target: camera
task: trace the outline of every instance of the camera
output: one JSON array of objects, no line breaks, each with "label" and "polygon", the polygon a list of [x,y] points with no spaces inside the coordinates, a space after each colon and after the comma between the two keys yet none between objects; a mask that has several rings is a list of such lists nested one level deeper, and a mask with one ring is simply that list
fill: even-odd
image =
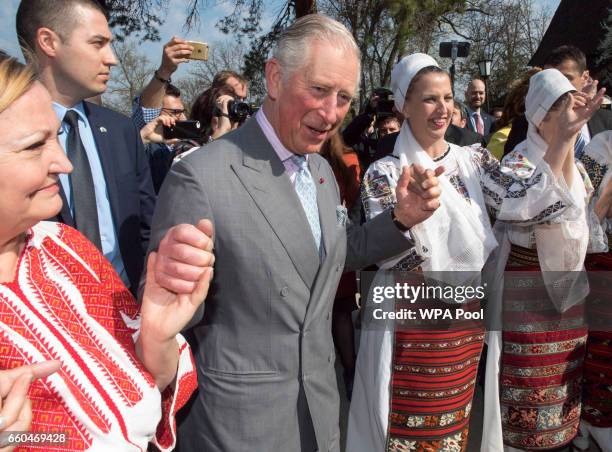
[{"label": "camera", "polygon": [[377,117],[394,116],[394,110],[393,112],[394,102],[394,97],[392,91],[386,88],[381,87],[373,90],[373,95],[378,96],[375,113]]},{"label": "camera", "polygon": [[245,102],[236,99],[228,102],[228,114],[230,121],[240,123],[244,122],[247,118],[254,114],[255,109],[249,104]]}]

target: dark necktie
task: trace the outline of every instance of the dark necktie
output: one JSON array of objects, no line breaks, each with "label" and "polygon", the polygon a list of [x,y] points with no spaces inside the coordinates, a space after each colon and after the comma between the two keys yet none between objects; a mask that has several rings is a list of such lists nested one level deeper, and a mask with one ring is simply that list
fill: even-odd
[{"label": "dark necktie", "polygon": [[74,168],[69,177],[71,186],[71,196],[76,228],[83,234],[100,250],[102,250],[98,219],[94,185],[91,169],[84,145],[81,140],[78,127],[78,113],[73,110],[68,110],[65,115],[64,120],[70,127],[66,143],[67,155]]}]

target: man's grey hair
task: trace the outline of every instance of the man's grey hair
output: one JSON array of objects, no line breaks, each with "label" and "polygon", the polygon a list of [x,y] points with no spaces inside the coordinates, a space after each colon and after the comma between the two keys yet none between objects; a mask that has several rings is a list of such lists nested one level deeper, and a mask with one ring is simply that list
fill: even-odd
[{"label": "man's grey hair", "polygon": [[[308,64],[308,59],[304,56],[317,57],[314,55],[310,55],[309,51],[313,41],[321,41],[328,42],[346,51],[355,53],[358,63],[358,79],[360,75],[360,51],[353,36],[344,25],[329,17],[321,14],[310,14],[300,18],[282,32],[276,46],[273,51],[273,56],[279,63],[285,80],[297,70],[301,69]],[[357,85],[359,87],[359,78]]]}]

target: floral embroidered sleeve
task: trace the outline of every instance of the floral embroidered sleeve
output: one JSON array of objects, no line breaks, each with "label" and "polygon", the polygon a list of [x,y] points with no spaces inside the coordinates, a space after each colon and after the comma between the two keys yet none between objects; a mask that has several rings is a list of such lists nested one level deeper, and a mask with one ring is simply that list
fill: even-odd
[{"label": "floral embroidered sleeve", "polygon": [[569,189],[562,178],[556,179],[548,164],[544,161],[537,167],[523,155],[515,151],[509,154],[500,162],[486,149],[477,144],[468,148],[472,155],[473,163],[479,168],[481,176],[481,186],[486,204],[490,215],[497,220],[516,225],[525,226],[551,221],[563,214],[570,207],[574,204]]},{"label": "floral embroidered sleeve", "polygon": [[587,213],[589,226],[589,240],[588,253],[608,252],[609,248],[609,241],[608,237],[612,232],[612,221],[607,218],[600,222],[595,213],[594,209],[595,205],[602,193],[603,189],[612,178],[612,170],[610,172],[609,157],[605,155],[605,149],[595,149],[591,146],[587,146],[577,165],[586,183],[587,181],[591,184],[592,192]]},{"label": "floral embroidered sleeve", "polygon": [[[396,203],[395,188],[400,175],[395,161],[398,159],[393,156],[389,156],[375,162],[369,167],[364,176],[361,187],[361,198],[364,208],[366,220],[370,220],[385,211],[394,207]],[[415,246],[408,250],[392,258],[378,263],[379,267],[384,269],[401,270],[411,270],[419,266],[424,261],[417,252]],[[408,231],[404,234],[408,239],[412,239]]]}]

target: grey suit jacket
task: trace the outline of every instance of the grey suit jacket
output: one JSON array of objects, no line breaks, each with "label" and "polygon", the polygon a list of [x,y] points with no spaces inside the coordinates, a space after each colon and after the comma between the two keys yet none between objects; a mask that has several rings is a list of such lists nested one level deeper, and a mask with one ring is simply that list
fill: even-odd
[{"label": "grey suit jacket", "polygon": [[155,249],[168,228],[179,223],[195,223],[203,217],[214,222],[215,274],[203,311],[193,319],[187,332],[198,366],[199,390],[179,428],[179,451],[271,452],[276,451],[339,451],[339,399],[334,368],[334,350],[331,333],[332,303],[343,268],[359,268],[392,256],[408,248],[410,244],[393,224],[390,215],[381,215],[365,225],[346,229],[336,213],[340,200],[334,176],[327,162],[317,154],[309,156],[309,167],[315,181],[325,255],[321,262],[302,206],[281,162],[255,120],[251,119],[239,129],[194,152],[173,166],[162,187],[154,216],[150,249]]}]

